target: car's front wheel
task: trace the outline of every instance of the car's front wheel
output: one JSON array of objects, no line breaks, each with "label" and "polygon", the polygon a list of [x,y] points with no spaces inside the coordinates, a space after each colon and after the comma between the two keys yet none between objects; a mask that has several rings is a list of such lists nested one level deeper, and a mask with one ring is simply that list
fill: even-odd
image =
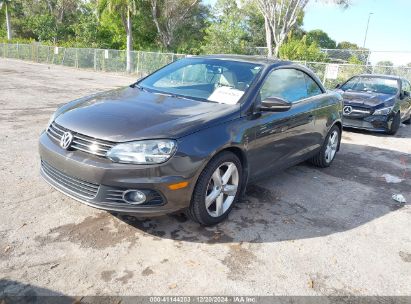
[{"label": "car's front wheel", "polygon": [[395,115],[391,124],[391,126],[389,130],[388,129],[387,134],[391,135],[395,135],[399,128],[401,123],[401,115],[399,111],[395,114]]},{"label": "car's front wheel", "polygon": [[341,132],[338,126],[334,125],[330,130],[327,136],[323,145],[318,153],[313,157],[309,160],[316,166],[324,168],[330,166],[335,157],[336,154],[339,147],[340,142],[341,138],[340,139]]},{"label": "car's front wheel", "polygon": [[233,206],[239,198],[241,190],[242,180],[242,168],[241,163],[237,156],[230,152],[226,151],[219,154],[211,160],[200,175],[194,190],[191,203],[187,213],[191,219],[203,225],[213,225],[222,221],[227,217]]}]

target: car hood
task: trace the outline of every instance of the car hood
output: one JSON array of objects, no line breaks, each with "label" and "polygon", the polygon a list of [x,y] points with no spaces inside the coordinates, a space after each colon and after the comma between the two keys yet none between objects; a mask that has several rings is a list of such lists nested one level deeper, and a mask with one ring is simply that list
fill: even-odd
[{"label": "car hood", "polygon": [[110,141],[118,142],[154,138],[170,138],[175,139],[203,129],[215,124],[234,119],[240,116],[240,105],[231,105],[180,98],[143,91],[137,88],[127,87],[90,96],[75,100],[61,107],[56,113],[56,123],[72,131],[93,137]]},{"label": "car hood", "polygon": [[344,101],[344,105],[358,106],[362,107],[371,108],[378,108],[382,106],[390,106],[395,100],[395,95],[378,93],[368,92],[362,92],[344,91],[340,90],[338,91],[342,96]]}]

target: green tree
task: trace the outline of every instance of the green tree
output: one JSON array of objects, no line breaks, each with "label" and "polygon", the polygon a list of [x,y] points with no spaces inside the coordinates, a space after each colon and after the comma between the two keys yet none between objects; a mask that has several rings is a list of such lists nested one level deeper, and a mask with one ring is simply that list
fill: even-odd
[{"label": "green tree", "polygon": [[[264,18],[267,48],[268,52],[268,56],[278,56],[279,52],[281,46],[289,35],[297,21],[299,16],[304,10],[309,1],[310,0],[256,0],[259,9]],[[271,45],[274,40],[274,52]]]},{"label": "green tree", "polygon": [[357,44],[346,41],[342,41],[337,44],[337,48],[340,49],[355,49],[355,50],[359,49],[359,46]]},{"label": "green tree", "polygon": [[289,35],[287,42],[282,45],[279,52],[280,58],[288,60],[314,61],[326,61],[327,59],[326,55],[321,51],[316,42],[309,43],[306,35],[301,39],[292,37],[292,35]]},{"label": "green tree", "polygon": [[247,1],[244,3],[243,10],[244,14],[247,25],[247,29],[248,33],[247,33],[249,44],[255,47],[264,47],[266,43],[265,39],[266,39],[264,30],[264,19],[263,15],[259,12],[258,7],[256,3],[252,1]]},{"label": "green tree", "polygon": [[167,50],[169,50],[176,47],[179,39],[179,34],[184,34],[181,30],[183,28],[188,30],[198,22],[201,24],[203,20],[199,20],[197,17],[203,16],[200,14],[202,5],[199,0],[181,0],[177,1],[173,0],[150,0],[153,21],[157,30],[159,39],[163,47]]},{"label": "green tree", "polygon": [[242,11],[238,6],[236,0],[218,0],[215,7],[214,12],[215,19],[205,31],[204,44],[202,48],[203,52],[208,53],[220,53],[243,54],[247,53],[249,50],[249,44],[247,40],[247,34],[246,25],[244,21],[244,15]]},{"label": "green tree", "polygon": [[187,22],[182,23],[176,30],[175,36],[175,40],[173,50],[176,52],[180,53],[199,54],[201,51],[201,45],[204,39],[205,33],[205,29],[208,27],[210,18],[210,11],[209,7],[204,5],[200,3],[200,4],[194,7]]},{"label": "green tree", "polygon": [[360,65],[365,64],[355,55],[351,55],[353,56],[349,57],[348,62],[349,64],[353,64]]},{"label": "green tree", "polygon": [[119,15],[123,24],[126,35],[126,71],[131,72],[132,61],[131,57],[132,45],[132,23],[131,16],[136,14],[137,10],[137,0],[99,0],[98,4],[99,13],[102,14],[105,10],[111,14]]},{"label": "green tree", "polygon": [[385,61],[380,61],[376,63],[376,65],[381,66],[387,66],[391,67],[394,66],[393,62],[387,60]]},{"label": "green tree", "polygon": [[12,31],[11,24],[10,7],[11,1],[9,0],[0,0],[0,10],[4,7],[6,21],[7,39],[10,40],[12,39]]},{"label": "green tree", "polygon": [[374,73],[381,74],[391,75],[395,74],[394,71],[394,65],[391,61],[387,61],[387,60],[385,61],[381,61],[377,62],[375,67],[374,68]]},{"label": "green tree", "polygon": [[333,49],[337,48],[336,47],[336,42],[332,39],[329,37],[327,33],[319,29],[315,29],[317,30],[312,30],[308,32],[307,31],[306,37],[307,35],[307,43],[311,44],[311,43],[315,42],[320,48]]}]

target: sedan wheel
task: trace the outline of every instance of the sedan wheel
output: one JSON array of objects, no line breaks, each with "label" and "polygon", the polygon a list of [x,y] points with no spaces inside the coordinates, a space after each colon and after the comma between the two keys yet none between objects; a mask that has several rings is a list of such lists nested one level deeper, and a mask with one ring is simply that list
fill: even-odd
[{"label": "sedan wheel", "polygon": [[395,115],[391,124],[391,126],[389,130],[388,129],[387,134],[391,135],[395,135],[399,128],[400,128],[401,122],[401,115],[399,111],[395,114]]},{"label": "sedan wheel", "polygon": [[235,164],[231,162],[224,163],[215,170],[210,179],[208,185],[206,192],[206,197],[205,201],[207,212],[213,217],[219,217],[225,213],[230,207],[233,202],[235,197],[237,193],[239,182],[239,175],[238,170]]}]

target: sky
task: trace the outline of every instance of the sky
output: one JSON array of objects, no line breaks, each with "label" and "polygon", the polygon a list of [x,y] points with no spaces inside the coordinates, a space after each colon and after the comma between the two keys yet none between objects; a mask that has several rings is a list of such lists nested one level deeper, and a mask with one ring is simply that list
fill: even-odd
[{"label": "sky", "polygon": [[[343,9],[331,4],[325,4],[320,1],[312,1],[307,5],[304,21],[303,28],[307,31],[315,29],[321,29],[328,33],[330,37],[338,42],[343,41],[348,41],[353,42],[360,46],[363,46],[368,17],[370,13],[374,13],[371,15],[365,48],[366,47],[374,51],[385,51],[383,52],[373,52],[370,59],[373,63],[382,60],[389,60],[397,64],[411,63],[411,0],[352,0],[352,5],[347,9]],[[397,51],[392,54],[391,51]]]},{"label": "sky", "polygon": [[[367,38],[365,47],[377,52],[371,53],[370,62],[375,63],[381,60],[389,60],[398,65],[411,62],[411,0],[351,0],[352,4],[348,9],[344,9],[332,4],[326,4],[324,0],[311,0],[306,8],[303,28],[307,31],[315,29],[321,29],[326,32],[330,37],[338,42],[343,41],[348,41],[353,42],[360,46],[363,46],[368,17],[369,13],[373,13],[370,20]],[[214,4],[216,0],[205,0],[205,3]]]}]

